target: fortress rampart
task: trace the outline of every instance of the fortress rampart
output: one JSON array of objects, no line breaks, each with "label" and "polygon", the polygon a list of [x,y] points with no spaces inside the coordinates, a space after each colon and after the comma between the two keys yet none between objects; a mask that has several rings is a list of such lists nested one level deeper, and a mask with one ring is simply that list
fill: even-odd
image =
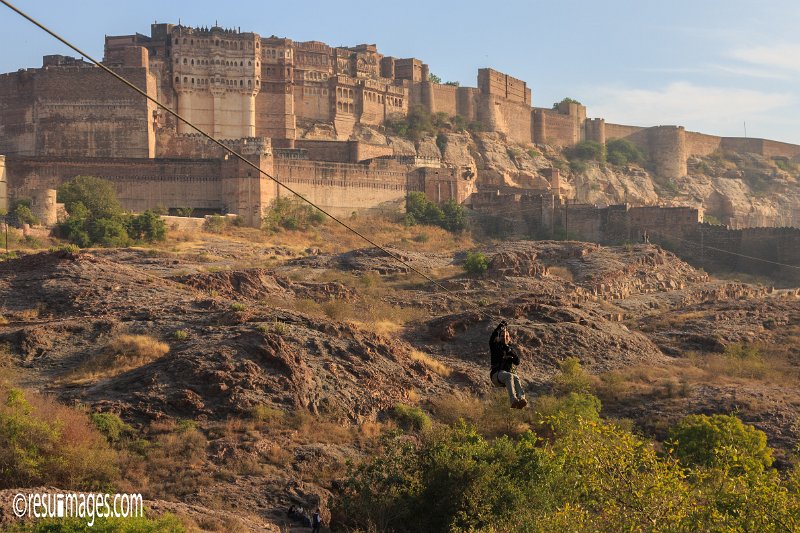
[{"label": "fortress rampart", "polygon": [[800,265],[800,228],[783,228],[773,227],[732,229],[726,226],[703,223],[701,212],[694,208],[653,206],[633,207],[623,204],[604,207],[569,202],[549,192],[523,194],[498,191],[486,191],[473,195],[473,207],[478,218],[493,217],[501,222],[501,226],[521,237],[530,236],[542,239],[561,238],[590,241],[610,245],[639,242],[646,239],[667,248],[694,265],[715,272],[741,272],[759,276],[768,276],[787,285],[796,286],[800,284],[800,270],[782,265]]},{"label": "fortress rampart", "polygon": [[[458,116],[520,144],[543,143],[567,147],[587,139],[602,142],[618,138],[629,139],[643,149],[655,163],[656,172],[669,179],[686,174],[686,158],[722,150],[757,153],[769,157],[800,158],[800,146],[761,139],[719,137],[686,131],[680,126],[639,127],[608,123],[602,118],[588,119],[586,107],[574,102],[563,102],[554,109],[533,106],[532,92],[526,82],[490,68],[478,69],[477,88],[431,83],[428,66],[419,59],[384,56],[373,43],[338,48],[316,41],[303,42],[218,27],[198,28],[169,24],[152,24],[150,35],[106,36],[104,62],[214,136],[223,138],[268,137],[276,149],[297,147],[297,120],[332,124],[337,141],[349,141],[356,124],[379,126],[387,119],[406,116],[413,105],[421,105],[430,112]],[[84,61],[62,56],[45,56],[42,68],[0,75],[0,153],[19,155],[94,157],[183,157],[206,156],[202,146],[194,146],[188,135],[194,132]],[[354,160],[336,153],[334,161]],[[361,160],[386,154],[360,154]]]}]

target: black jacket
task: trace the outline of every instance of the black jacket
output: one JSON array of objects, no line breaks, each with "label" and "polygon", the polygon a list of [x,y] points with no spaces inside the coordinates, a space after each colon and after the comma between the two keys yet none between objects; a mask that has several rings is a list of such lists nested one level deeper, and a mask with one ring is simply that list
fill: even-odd
[{"label": "black jacket", "polygon": [[491,368],[490,375],[494,375],[494,373],[501,370],[511,372],[514,364],[518,365],[520,361],[519,357],[512,347],[502,341],[500,337],[500,331],[503,327],[502,323],[494,331],[491,336],[489,341],[491,358]]}]

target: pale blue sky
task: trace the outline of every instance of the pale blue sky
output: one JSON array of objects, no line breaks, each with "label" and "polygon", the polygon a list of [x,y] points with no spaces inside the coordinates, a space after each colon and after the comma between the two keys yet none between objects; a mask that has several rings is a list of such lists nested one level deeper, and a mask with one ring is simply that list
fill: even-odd
[{"label": "pale blue sky", "polygon": [[[152,21],[211,26],[216,21],[223,26],[299,40],[320,40],[332,45],[377,44],[381,53],[398,57],[418,57],[429,64],[433,74],[474,87],[478,68],[489,66],[525,80],[533,91],[534,106],[547,106],[567,95],[587,104],[589,117],[603,117],[609,122],[640,125],[681,124],[694,131],[742,137],[746,121],[747,135],[800,143],[800,33],[795,29],[800,21],[800,3],[796,0],[605,0],[450,2],[406,0],[402,2],[358,1],[240,1],[234,2],[140,0],[136,2],[16,0],[16,4],[90,53],[101,57],[104,34],[148,33]],[[0,73],[40,65],[44,53],[70,53],[62,45],[0,5]]]}]

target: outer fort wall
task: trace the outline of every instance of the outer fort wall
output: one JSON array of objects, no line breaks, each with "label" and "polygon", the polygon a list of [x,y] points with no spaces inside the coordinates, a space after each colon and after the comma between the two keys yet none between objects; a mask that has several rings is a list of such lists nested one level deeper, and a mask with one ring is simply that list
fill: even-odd
[{"label": "outer fort wall", "polygon": [[34,155],[36,144],[35,140],[36,124],[34,120],[35,72],[32,68],[31,70],[0,75],[0,153],[11,155]]},{"label": "outer fort wall", "polygon": [[[785,267],[775,263],[800,266],[800,228],[749,228],[737,230],[718,225],[702,224],[683,228],[683,234],[672,231],[654,231],[652,240],[673,251],[694,265],[711,271],[742,272],[758,276],[769,276],[787,286],[800,286],[800,272],[795,268]],[[758,258],[766,261],[751,259],[743,256]]]},{"label": "outer fort wall", "polygon": [[[87,67],[60,67],[43,69],[37,71],[35,82],[36,144],[35,150],[38,155],[56,155],[70,157],[153,157],[155,153],[155,140],[152,119],[153,107],[141,96],[109,76],[99,68]],[[155,97],[155,81],[146,68],[125,67],[114,69],[121,75]]]},{"label": "outer fort wall", "polygon": [[222,160],[192,160],[84,158],[29,157],[8,157],[7,162],[9,189],[12,198],[29,196],[33,189],[57,189],[61,184],[78,175],[96,176],[113,182],[116,186],[118,197],[124,208],[139,212],[160,205],[168,208],[189,207],[202,210],[220,211],[224,209],[221,187]]},{"label": "outer fort wall", "polygon": [[458,87],[456,92],[457,102],[457,113],[470,122],[477,120],[477,101],[480,95],[478,88],[466,87]]},{"label": "outer fort wall", "polygon": [[535,108],[532,115],[534,120],[533,131],[533,136],[534,142],[542,144],[551,144],[559,146],[571,146],[580,141],[577,124],[575,117],[568,115],[562,114],[555,110],[543,108]]},{"label": "outer fort wall", "polygon": [[614,124],[606,122],[605,125],[606,140],[627,138],[631,137],[645,129],[644,127],[624,125]]},{"label": "outer fort wall", "polygon": [[723,140],[721,137],[694,132],[686,132],[686,151],[688,155],[707,156],[713,153],[721,148],[721,144]]},{"label": "outer fort wall", "polygon": [[392,147],[384,145],[375,145],[357,141],[335,141],[313,140],[297,140],[295,143],[296,148],[303,149],[307,151],[310,160],[343,163],[355,163],[379,157],[390,156],[394,155]]},{"label": "outer fort wall", "polygon": [[[346,216],[356,211],[376,209],[389,209],[396,210],[410,189],[416,190],[417,185],[410,180],[405,170],[380,170],[371,168],[366,165],[283,160],[277,159],[275,163],[275,171],[279,179],[310,200],[337,216]],[[290,192],[278,189],[278,197],[292,196]]]},{"label": "outer fort wall", "polygon": [[431,106],[429,110],[433,113],[443,112],[450,116],[454,116],[458,114],[458,100],[457,95],[459,87],[433,83],[423,83],[423,91],[427,89],[430,93],[430,98]]}]

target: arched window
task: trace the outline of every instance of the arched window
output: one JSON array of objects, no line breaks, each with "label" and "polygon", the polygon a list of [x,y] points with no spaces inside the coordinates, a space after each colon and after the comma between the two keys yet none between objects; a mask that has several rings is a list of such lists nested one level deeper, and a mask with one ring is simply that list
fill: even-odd
[{"label": "arched window", "polygon": [[218,38],[215,42],[215,45],[218,46],[219,46],[219,42]]},{"label": "arched window", "polygon": [[191,65],[194,65],[194,59],[191,60]]},{"label": "arched window", "polygon": [[193,78],[191,78],[191,83],[193,84],[195,83],[195,79]]},{"label": "arched window", "polygon": [[195,44],[194,43],[193,39],[191,39],[190,42],[191,45]]},{"label": "arched window", "polygon": [[248,62],[248,66],[252,66],[252,61],[249,60]]},{"label": "arched window", "polygon": [[175,43],[176,45],[179,44],[179,39],[177,38],[176,37],[174,45]]},{"label": "arched window", "polygon": [[186,77],[183,78],[183,83],[187,83],[188,82],[188,78]]},{"label": "arched window", "polygon": [[248,80],[248,87],[252,87],[252,80]]},{"label": "arched window", "polygon": [[240,67],[243,66],[243,61],[240,61]]},{"label": "arched window", "polygon": [[187,58],[183,58],[183,64],[186,65],[187,63]]},{"label": "arched window", "polygon": [[175,58],[175,63],[178,64],[179,64],[180,61],[178,57]]},{"label": "arched window", "polygon": [[240,86],[243,86],[244,85],[243,80],[240,80]]},{"label": "arched window", "polygon": [[180,79],[179,76],[176,76],[175,78],[175,82],[178,83],[180,83]]}]

